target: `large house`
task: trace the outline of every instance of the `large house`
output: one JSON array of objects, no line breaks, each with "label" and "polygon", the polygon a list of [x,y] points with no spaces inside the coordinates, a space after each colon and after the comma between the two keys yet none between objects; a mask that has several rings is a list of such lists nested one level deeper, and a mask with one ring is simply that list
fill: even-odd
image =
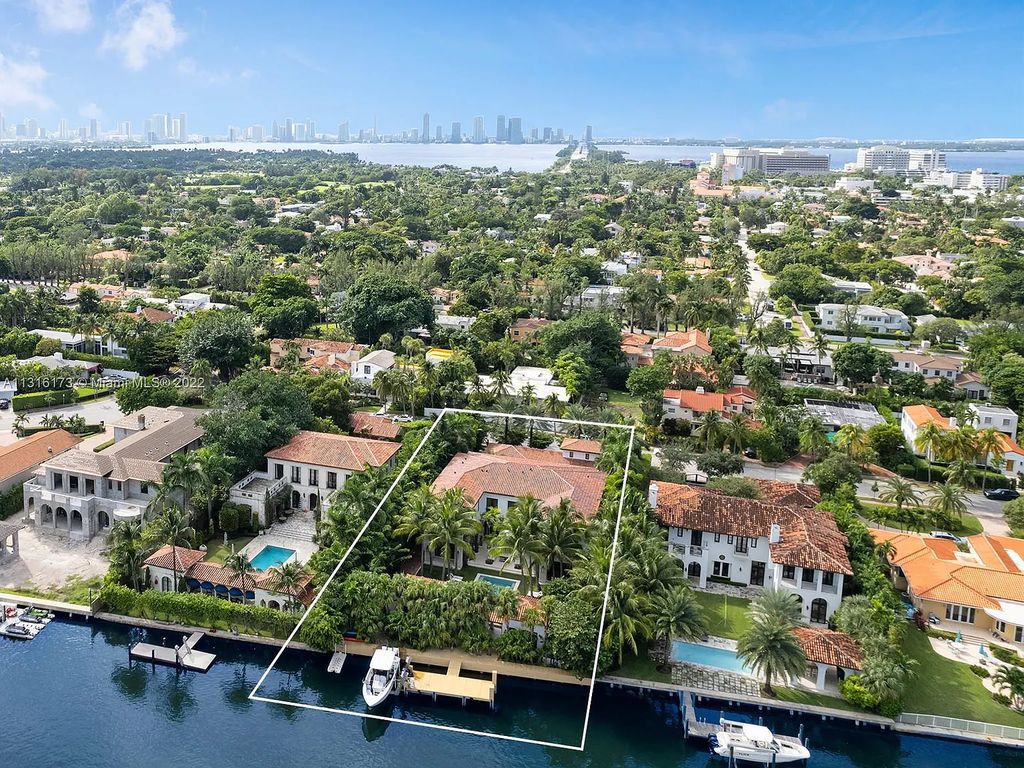
[{"label": "large house", "polygon": [[660,523],[669,528],[668,545],[671,552],[680,559],[689,578],[704,589],[709,580],[755,587],[773,587],[790,591],[799,599],[804,620],[817,624],[825,624],[842,601],[844,579],[853,573],[846,549],[847,538],[839,531],[831,514],[815,509],[819,496],[816,488],[808,485],[758,480],[762,499],[737,498],[706,488],[663,482],[650,483],[649,502]]},{"label": "large house", "polygon": [[873,333],[909,333],[911,329],[908,316],[899,310],[869,305],[861,305],[830,303],[822,303],[817,306],[816,310],[820,320],[821,328],[827,331],[846,331],[846,326],[851,323],[856,327],[865,329]]},{"label": "large house", "polygon": [[699,387],[695,390],[687,390],[667,389],[663,391],[663,415],[667,419],[694,421],[699,419],[705,412],[714,411],[726,417],[736,414],[749,413],[756,402],[756,394],[746,386],[735,386],[724,392],[707,392],[704,387]]},{"label": "large house", "polygon": [[1002,640],[1024,650],[1024,540],[984,533],[966,538],[964,550],[953,541],[909,533],[871,530],[875,542],[888,542],[893,547],[889,556],[896,588],[906,590],[914,606],[929,620],[946,629],[972,634],[987,641],[994,633]]},{"label": "large house", "polygon": [[[979,429],[995,428],[999,434],[1001,445],[1000,470],[1005,475],[1012,478],[1024,471],[1024,450],[1016,443],[1017,415],[1004,407],[985,404],[971,403],[973,425]],[[901,412],[900,425],[904,436],[911,449],[930,460],[934,460],[933,450],[918,445],[918,437],[926,425],[934,424],[943,430],[954,430],[958,426],[955,418],[942,416],[933,406],[921,404],[905,406]],[[978,457],[980,463],[991,463],[991,457]]]},{"label": "large house", "polygon": [[[560,384],[550,369],[532,366],[518,366],[509,373],[506,388],[506,394],[518,397],[522,397],[526,393],[531,392],[534,400],[546,400],[552,395],[562,402],[567,402],[571,398],[566,388]],[[479,385],[489,389],[495,386],[495,380],[493,376],[479,375]],[[466,391],[472,391],[473,385],[469,384]]]},{"label": "large house", "polygon": [[332,356],[336,360],[350,364],[358,359],[366,347],[357,343],[304,338],[288,339],[275,338],[270,341],[270,366],[279,367],[281,359],[290,354],[294,354],[300,364],[305,365],[311,360]]},{"label": "large house", "polygon": [[[486,542],[491,532],[485,513],[493,509],[504,515],[525,496],[536,498],[546,507],[554,507],[564,500],[568,500],[576,512],[586,519],[593,517],[598,511],[607,475],[588,461],[567,459],[562,453],[550,450],[498,444],[489,446],[486,452],[459,453],[451,460],[431,486],[436,495],[457,487],[485,522],[484,531],[471,542],[475,553],[467,564],[476,567],[500,569],[504,563],[504,558],[491,559]],[[461,567],[463,559],[459,553],[457,566]]]},{"label": "large house", "polygon": [[141,520],[144,510],[155,498],[165,464],[173,454],[198,449],[203,432],[197,423],[201,411],[173,406],[168,408],[148,407],[114,424],[114,444],[102,452],[72,449],[42,463],[37,474],[23,485],[25,508],[40,532],[77,539],[88,539],[107,532],[114,522],[121,520]]},{"label": "large house", "polygon": [[903,352],[891,352],[893,363],[892,370],[903,373],[918,373],[927,379],[934,380],[945,379],[955,383],[958,376],[963,372],[963,362],[959,359],[947,356],[941,356]]},{"label": "large house", "polygon": [[674,357],[694,356],[705,357],[712,355],[712,348],[706,334],[697,328],[683,332],[671,332],[658,339],[644,333],[622,332],[620,347],[630,368],[652,364],[655,354],[665,352]]},{"label": "large house", "polygon": [[266,452],[267,468],[265,472],[253,472],[231,487],[230,498],[233,502],[249,506],[260,518],[263,525],[269,523],[268,501],[280,496],[286,485],[290,484],[289,506],[294,509],[318,510],[334,492],[341,488],[352,475],[371,467],[393,467],[400,444],[381,440],[301,430],[287,444]]},{"label": "large house", "polygon": [[351,364],[351,378],[355,381],[359,381],[371,385],[377,373],[391,369],[395,363],[395,354],[388,350],[382,349],[371,352]]},{"label": "large house", "polygon": [[0,447],[0,495],[6,494],[13,488],[21,485],[32,477],[37,469],[42,463],[59,455],[72,448],[81,442],[81,438],[62,429],[57,429],[38,432],[34,434],[20,439],[11,444]]},{"label": "large house", "polygon": [[527,317],[529,318],[519,318],[509,327],[509,336],[515,341],[532,341],[540,330],[551,322],[542,318]]}]

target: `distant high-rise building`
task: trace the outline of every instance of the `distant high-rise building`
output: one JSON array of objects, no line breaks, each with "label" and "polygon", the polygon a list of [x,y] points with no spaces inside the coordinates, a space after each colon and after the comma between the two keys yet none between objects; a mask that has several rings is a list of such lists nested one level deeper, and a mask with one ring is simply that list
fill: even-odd
[{"label": "distant high-rise building", "polygon": [[481,116],[474,117],[473,130],[473,135],[472,139],[473,143],[484,143],[487,139],[484,128],[484,118]]},{"label": "distant high-rise building", "polygon": [[339,123],[338,130],[338,141],[345,143],[349,142],[350,138],[349,129],[349,123],[346,121],[342,121],[344,122]]},{"label": "distant high-rise building", "polygon": [[306,121],[305,130],[307,140],[314,141],[316,137],[315,126],[315,122],[310,119]]},{"label": "distant high-rise building", "polygon": [[505,142],[509,140],[506,124],[506,115],[497,115],[496,132],[496,141],[501,142]]},{"label": "distant high-rise building", "polygon": [[189,136],[188,131],[188,126],[187,113],[181,111],[178,116],[178,130],[176,138],[181,141],[187,141]]},{"label": "distant high-rise building", "polygon": [[121,121],[118,125],[118,133],[121,137],[130,139],[132,135],[131,121]]},{"label": "distant high-rise building", "polygon": [[593,137],[592,125],[586,125],[584,135],[584,143],[588,145],[592,143]]},{"label": "distant high-rise building", "polygon": [[167,138],[167,132],[168,128],[167,124],[166,115],[161,113],[155,113],[150,117],[151,125],[151,131],[154,137],[150,140],[161,141]]},{"label": "distant high-rise building", "polygon": [[175,140],[180,140],[181,136],[181,126],[179,118],[172,118],[170,122],[170,130],[169,137]]},{"label": "distant high-rise building", "polygon": [[87,140],[88,136],[88,131],[87,127],[83,125],[78,130],[78,138],[83,141]]},{"label": "distant high-rise building", "polygon": [[38,139],[40,133],[37,121],[34,119],[30,118],[25,120],[24,126],[26,139]]},{"label": "distant high-rise building", "polygon": [[524,138],[522,130],[522,120],[518,117],[510,117],[508,124],[508,142],[515,144],[521,144],[524,142]]},{"label": "distant high-rise building", "polygon": [[561,143],[565,141],[564,129],[559,127],[556,131],[556,142]]},{"label": "distant high-rise building", "polygon": [[292,139],[297,142],[306,141],[306,129],[307,127],[305,123],[297,123],[293,125],[293,132]]},{"label": "distant high-rise building", "polygon": [[228,126],[228,142],[235,142],[239,141],[239,129],[233,126]]},{"label": "distant high-rise building", "polygon": [[436,128],[435,141],[438,142],[442,142],[444,137],[443,134],[443,129],[439,124]]},{"label": "distant high-rise building", "polygon": [[96,118],[92,118],[89,122],[89,136],[90,140],[97,140],[99,137],[99,122]]},{"label": "distant high-rise building", "polygon": [[552,142],[552,129],[549,127],[545,127],[543,130],[543,141],[547,143]]},{"label": "distant high-rise building", "polygon": [[69,129],[67,120],[62,118],[59,122],[58,131],[58,139],[62,140],[66,140],[70,138],[69,133]]},{"label": "distant high-rise building", "polygon": [[430,142],[430,114],[426,111],[423,115],[422,121],[421,140],[424,142]]},{"label": "distant high-rise building", "polygon": [[539,139],[538,129],[535,127],[530,129],[530,142],[536,143]]},{"label": "distant high-rise building", "polygon": [[264,126],[257,124],[250,127],[248,131],[248,135],[251,140],[255,142],[262,142],[264,139]]},{"label": "distant high-rise building", "polygon": [[290,118],[286,118],[284,126],[284,133],[283,137],[285,141],[293,141],[295,137],[294,126],[293,120]]},{"label": "distant high-rise building", "polygon": [[451,130],[450,139],[451,143],[461,143],[462,138],[461,125],[460,121],[453,121],[451,125]]},{"label": "distant high-rise building", "polygon": [[0,111],[0,141],[5,137],[7,128],[6,123],[6,119],[3,113]]},{"label": "distant high-rise building", "polygon": [[420,136],[419,129],[412,129],[409,133],[409,141],[415,143],[420,141]]}]

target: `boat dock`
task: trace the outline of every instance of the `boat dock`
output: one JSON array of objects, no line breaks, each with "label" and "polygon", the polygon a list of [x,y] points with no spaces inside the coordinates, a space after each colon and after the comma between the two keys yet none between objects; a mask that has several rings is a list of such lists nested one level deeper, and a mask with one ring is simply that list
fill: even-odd
[{"label": "boat dock", "polygon": [[462,677],[462,663],[456,660],[450,663],[445,674],[414,670],[411,680],[403,692],[430,695],[435,702],[438,696],[443,696],[460,699],[464,706],[468,701],[485,702],[493,709],[495,702],[495,695],[497,684],[497,672],[492,670],[490,679],[469,677]]},{"label": "boat dock", "polygon": [[130,648],[130,659],[173,666],[189,670],[207,672],[217,657],[213,654],[194,650],[199,641],[206,635],[202,632],[195,632],[185,639],[181,645],[172,648],[141,642],[137,643]]},{"label": "boat dock", "polygon": [[80,616],[91,617],[94,613],[94,605],[83,605],[48,599],[28,596],[0,591],[0,603],[9,603],[20,607],[24,606],[46,610],[55,614],[65,614],[69,616]]}]

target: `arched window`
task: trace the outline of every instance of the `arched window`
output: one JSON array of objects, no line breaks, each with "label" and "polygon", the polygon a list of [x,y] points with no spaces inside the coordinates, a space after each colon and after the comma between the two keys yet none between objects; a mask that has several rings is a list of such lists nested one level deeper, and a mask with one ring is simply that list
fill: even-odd
[{"label": "arched window", "polygon": [[172,578],[164,575],[161,579],[161,591],[167,592],[172,591]]},{"label": "arched window", "polygon": [[108,513],[105,511],[99,511],[97,515],[97,523],[100,530],[106,529],[110,527],[110,519]]},{"label": "arched window", "polygon": [[294,509],[299,509],[301,506],[301,494],[297,491],[292,491],[291,507]]},{"label": "arched window", "polygon": [[319,496],[315,493],[311,493],[309,496],[309,506],[311,510],[317,510],[319,503]]},{"label": "arched window", "polygon": [[811,602],[810,613],[810,621],[816,623],[827,623],[827,604],[825,600],[820,598],[816,598]]},{"label": "arched window", "polygon": [[699,579],[701,575],[701,563],[694,561],[689,564],[687,568],[687,574],[690,578],[694,578]]}]

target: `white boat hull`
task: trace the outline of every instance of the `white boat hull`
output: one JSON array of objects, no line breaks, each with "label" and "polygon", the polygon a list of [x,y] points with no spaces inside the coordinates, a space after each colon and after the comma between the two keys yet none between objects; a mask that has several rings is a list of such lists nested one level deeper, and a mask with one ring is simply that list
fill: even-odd
[{"label": "white boat hull", "polygon": [[400,655],[397,648],[384,647],[375,652],[370,667],[363,680],[362,693],[364,700],[368,707],[373,708],[383,703],[394,690],[399,675],[400,663]]},{"label": "white boat hull", "polygon": [[[742,761],[768,765],[773,764],[773,752],[766,750],[760,750],[737,747],[734,750],[733,755],[737,761]],[[805,750],[805,754],[801,755],[795,752],[787,752],[775,753],[774,763],[780,765],[808,759],[810,753]],[[721,745],[713,748],[714,754],[728,759],[730,755],[729,746]]]}]

